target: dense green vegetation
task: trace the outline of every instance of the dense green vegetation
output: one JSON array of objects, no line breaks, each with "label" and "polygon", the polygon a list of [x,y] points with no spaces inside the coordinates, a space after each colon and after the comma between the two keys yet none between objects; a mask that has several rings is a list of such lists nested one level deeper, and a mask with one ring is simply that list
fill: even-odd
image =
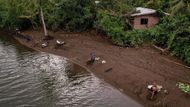
[{"label": "dense green vegetation", "polygon": [[13,28],[22,26],[19,20],[20,20],[20,16],[24,16],[24,18],[29,18],[31,21],[34,27],[38,27],[41,23],[39,16],[40,10],[40,6],[43,8],[45,20],[46,24],[49,29],[56,29],[60,28],[69,31],[76,31],[85,30],[88,28],[92,27],[94,16],[94,5],[92,1],[90,0],[61,0],[63,1],[57,0],[7,0],[0,0],[0,17],[1,15],[0,23],[1,27],[9,27]]},{"label": "dense green vegetation", "polygon": [[[148,2],[141,0],[138,1],[132,0],[131,1],[132,6],[141,6],[153,8],[157,10],[161,17],[161,20],[159,24],[153,28],[151,28],[143,30],[138,30],[132,29],[124,22],[125,18],[121,17],[123,15],[118,15],[108,14],[107,10],[102,10],[97,14],[98,18],[98,28],[104,30],[107,34],[107,35],[111,37],[115,43],[122,45],[133,46],[137,46],[142,43],[147,42],[151,42],[151,43],[166,49],[167,50],[171,52],[171,54],[176,56],[183,60],[187,63],[190,64],[190,14],[190,1],[186,0],[174,0],[176,1],[170,0],[148,0]],[[166,12],[171,13],[171,15],[170,16],[166,16],[161,13]]]},{"label": "dense green vegetation", "polygon": [[[22,22],[23,16],[29,20],[34,28],[37,28],[41,26],[41,22],[39,14],[40,10],[39,6],[43,8],[45,21],[48,29],[56,30],[61,29],[68,31],[82,31],[93,28],[97,29],[108,36],[115,44],[125,46],[138,46],[145,42],[149,42],[156,45],[161,47],[171,52],[171,54],[176,56],[180,58],[186,62],[186,63],[190,64],[190,4],[190,0],[98,0],[101,2],[97,3],[93,0],[0,0],[0,27],[10,28],[14,28],[18,27],[22,28],[24,23]],[[133,12],[136,6],[152,8],[157,10],[161,17],[160,23],[153,28],[142,30],[137,30],[133,29],[128,21],[125,21],[129,18],[124,14]],[[166,12],[171,13],[171,16],[166,16],[161,13]]]}]

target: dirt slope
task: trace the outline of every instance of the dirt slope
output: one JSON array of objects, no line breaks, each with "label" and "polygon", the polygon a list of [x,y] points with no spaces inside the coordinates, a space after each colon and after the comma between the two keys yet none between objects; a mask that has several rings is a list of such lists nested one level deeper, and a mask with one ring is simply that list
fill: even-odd
[{"label": "dirt slope", "polygon": [[[174,61],[180,63],[182,63],[171,56],[161,55],[160,52],[151,46],[147,45],[137,48],[124,48],[112,45],[107,39],[91,31],[87,32],[79,33],[72,33],[68,34],[61,31],[55,33],[51,32],[49,33],[56,38],[53,40],[51,40],[49,46],[45,48],[41,48],[40,44],[42,43],[41,38],[42,40],[42,32],[36,31],[26,31],[22,33],[25,35],[27,34],[33,37],[34,40],[31,42],[25,42],[25,40],[17,39],[22,43],[37,50],[51,53],[64,56],[77,63],[91,70],[95,74],[117,88],[121,91],[128,95],[142,104],[147,107],[189,107],[190,103],[190,96],[186,95],[179,90],[176,86],[176,82],[181,82],[190,83],[190,69],[180,65],[172,62]],[[147,100],[147,85],[152,83],[155,82],[163,86],[164,89],[168,90],[169,93],[167,95],[163,93],[163,91],[159,93],[154,101]],[[89,58],[91,52],[95,52],[96,56],[100,57],[100,61],[97,61],[93,66],[87,66],[86,62]],[[63,40],[66,42],[66,46],[55,48],[56,39]],[[34,43],[38,43],[36,42],[40,42],[36,47],[32,47]],[[101,63],[102,60],[106,60],[106,64]],[[104,71],[108,70],[108,72]]]}]

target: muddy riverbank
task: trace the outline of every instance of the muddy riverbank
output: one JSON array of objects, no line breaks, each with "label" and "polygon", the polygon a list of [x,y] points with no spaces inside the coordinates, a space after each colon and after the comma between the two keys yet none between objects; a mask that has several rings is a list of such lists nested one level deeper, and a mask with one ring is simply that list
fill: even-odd
[{"label": "muddy riverbank", "polygon": [[[43,35],[42,31],[37,31],[29,30],[22,33],[24,35],[29,35],[32,37],[32,41],[27,41],[23,39],[16,39],[24,45],[39,51],[42,51],[51,53],[69,58],[70,60],[83,66],[90,70],[100,78],[104,79],[107,82],[116,87],[120,90],[142,104],[147,107],[189,107],[189,96],[184,95],[176,86],[176,82],[182,82],[189,83],[190,77],[190,69],[183,66],[177,64],[172,62],[182,63],[180,61],[170,56],[161,55],[159,51],[149,45],[144,45],[138,48],[124,48],[115,46],[106,38],[104,36],[98,35],[93,31],[78,33],[66,33],[62,31],[55,32],[50,32],[50,35],[54,37],[54,39],[49,41],[49,46],[41,49],[41,44],[45,42],[42,41]],[[163,90],[164,89],[168,90],[168,94],[164,94],[162,90],[156,97],[154,101],[147,100],[147,94],[148,94],[146,86],[155,82],[163,86]],[[89,58],[92,52],[96,54],[96,56],[101,59],[91,66],[87,66],[86,62]],[[55,48],[56,40],[67,42],[64,46],[58,47]],[[101,61],[106,60],[106,63],[102,64]]]},{"label": "muddy riverbank", "polygon": [[0,106],[3,107],[65,107],[128,107],[126,106],[135,107],[142,107],[142,105],[128,97],[124,94],[120,92],[115,88],[98,78],[91,72],[75,63],[70,62],[67,58],[60,56],[44,52],[36,51],[25,46],[21,44],[5,32],[0,32],[0,93]]}]

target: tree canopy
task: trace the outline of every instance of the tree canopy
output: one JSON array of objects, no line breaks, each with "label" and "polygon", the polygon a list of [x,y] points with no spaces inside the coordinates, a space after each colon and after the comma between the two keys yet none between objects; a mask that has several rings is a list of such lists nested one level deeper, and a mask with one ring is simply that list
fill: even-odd
[{"label": "tree canopy", "polygon": [[[40,11],[39,6],[43,7],[44,19],[48,29],[52,30],[61,29],[67,31],[83,31],[88,29],[95,28],[99,30],[113,40],[113,43],[124,46],[137,46],[145,42],[149,42],[157,45],[171,52],[171,54],[177,56],[183,60],[187,63],[190,64],[190,15],[190,0],[99,0],[99,2],[95,3],[95,0],[0,0],[0,27],[9,28],[22,27],[22,23],[19,22],[19,17],[27,16],[30,20],[33,26],[37,28],[42,25],[39,16]],[[163,12],[171,13],[171,16],[160,16],[161,20],[159,24],[152,28],[147,29],[143,30],[136,30],[131,27],[129,21],[125,21],[129,18],[124,17],[124,14],[132,12],[136,7],[143,7],[152,8],[156,10]]]}]

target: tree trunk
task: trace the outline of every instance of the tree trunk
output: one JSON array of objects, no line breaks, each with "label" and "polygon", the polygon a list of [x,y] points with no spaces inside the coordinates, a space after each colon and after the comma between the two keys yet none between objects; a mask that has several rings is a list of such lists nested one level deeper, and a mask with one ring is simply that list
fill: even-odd
[{"label": "tree trunk", "polygon": [[40,7],[40,14],[43,27],[44,33],[45,38],[47,35],[48,37],[48,33],[46,28],[46,24],[45,24],[43,12],[42,7]]}]

